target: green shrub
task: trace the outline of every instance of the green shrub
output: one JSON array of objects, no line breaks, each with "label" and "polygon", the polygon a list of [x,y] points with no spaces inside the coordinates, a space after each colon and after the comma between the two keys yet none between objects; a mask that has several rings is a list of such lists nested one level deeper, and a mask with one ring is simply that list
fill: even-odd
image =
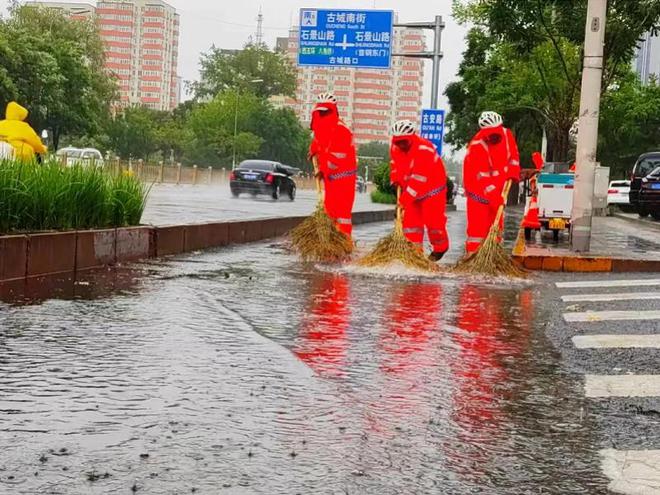
[{"label": "green shrub", "polygon": [[371,199],[373,203],[386,204],[390,204],[395,205],[397,202],[395,194],[386,193],[377,189],[371,192]]},{"label": "green shrub", "polygon": [[120,227],[139,224],[145,206],[148,190],[137,178],[113,174],[101,168],[80,165],[64,168],[58,163],[53,161],[42,164],[0,161],[0,233]]},{"label": "green shrub", "polygon": [[386,162],[380,165],[375,171],[373,180],[377,188],[380,192],[396,196],[396,191],[394,187],[390,184],[390,164]]}]

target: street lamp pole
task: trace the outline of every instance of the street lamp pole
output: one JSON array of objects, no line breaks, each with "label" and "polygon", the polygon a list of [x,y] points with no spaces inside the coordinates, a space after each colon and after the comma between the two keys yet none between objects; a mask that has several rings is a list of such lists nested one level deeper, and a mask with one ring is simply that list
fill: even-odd
[{"label": "street lamp pole", "polygon": [[589,252],[591,242],[595,177],[597,163],[597,154],[603,62],[607,8],[607,0],[588,0],[584,55],[584,65],[582,83],[579,126],[576,159],[576,171],[571,233],[571,249],[577,252]]},{"label": "street lamp pole", "polygon": [[[241,88],[237,86],[236,97],[235,110],[234,129],[233,150],[232,169],[234,171],[236,167],[236,163],[237,151],[236,144],[238,132],[238,118],[240,99],[240,94]],[[247,82],[254,85],[255,84],[263,82],[263,79],[254,79]]]}]

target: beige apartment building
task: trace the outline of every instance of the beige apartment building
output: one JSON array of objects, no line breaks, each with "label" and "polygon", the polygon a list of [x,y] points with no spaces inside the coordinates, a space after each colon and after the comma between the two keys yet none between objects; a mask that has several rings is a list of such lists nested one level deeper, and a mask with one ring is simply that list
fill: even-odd
[{"label": "beige apartment building", "polygon": [[33,5],[38,5],[64,11],[73,18],[95,18],[105,47],[106,70],[117,78],[120,94],[117,106],[122,107],[139,105],[158,110],[171,110],[179,104],[181,80],[178,76],[179,28],[179,16],[174,8],[162,0],[113,0],[109,1],[99,1],[96,5],[70,2],[28,2]]},{"label": "beige apartment building", "polygon": [[[392,58],[392,68],[387,70],[332,67],[297,67],[297,83],[296,98],[287,101],[287,105],[294,109],[302,122],[307,123],[317,94],[326,91],[334,92],[339,101],[339,109],[343,120],[352,128],[358,144],[376,141],[384,142],[388,140],[389,132],[392,124],[398,119],[408,119],[419,122],[422,105],[424,78],[424,64],[423,59],[396,57]],[[425,51],[425,37],[420,29],[395,28],[394,53],[415,53]],[[292,63],[297,66],[298,40],[298,27],[290,31],[287,52]],[[283,39],[277,41],[279,49],[283,50]]]}]

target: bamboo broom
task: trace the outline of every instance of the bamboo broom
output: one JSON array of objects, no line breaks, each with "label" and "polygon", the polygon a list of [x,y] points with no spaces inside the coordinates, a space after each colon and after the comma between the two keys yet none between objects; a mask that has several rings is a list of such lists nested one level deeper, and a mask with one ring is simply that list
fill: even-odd
[{"label": "bamboo broom", "polygon": [[498,210],[495,221],[492,226],[488,235],[477,252],[466,256],[455,266],[455,271],[459,273],[493,276],[524,277],[527,274],[516,264],[511,256],[503,247],[499,238],[501,233],[500,224],[504,214],[505,208],[512,182],[507,180],[504,188],[503,195],[503,202]]},{"label": "bamboo broom", "polygon": [[324,207],[324,193],[318,171],[318,162],[316,156],[312,158],[316,179],[316,186],[318,201],[315,212],[297,227],[291,231],[290,236],[293,249],[298,252],[304,261],[315,262],[333,262],[343,260],[350,256],[353,251],[353,242],[349,237],[338,230],[334,222],[328,215]]},{"label": "bamboo broom", "polygon": [[438,265],[425,256],[423,250],[419,249],[405,237],[403,229],[402,209],[399,204],[400,192],[400,187],[397,190],[397,204],[395,226],[392,233],[378,243],[372,252],[358,262],[359,265],[367,267],[385,266],[395,262],[399,262],[408,267],[424,271],[435,272],[439,271]]}]

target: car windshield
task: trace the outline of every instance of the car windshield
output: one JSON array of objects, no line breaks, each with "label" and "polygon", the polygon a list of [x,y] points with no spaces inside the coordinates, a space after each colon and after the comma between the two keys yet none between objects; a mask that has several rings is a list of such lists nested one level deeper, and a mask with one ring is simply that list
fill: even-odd
[{"label": "car windshield", "polygon": [[274,167],[271,162],[255,161],[247,161],[239,164],[239,169],[245,170],[268,171],[272,171]]},{"label": "car windshield", "polygon": [[647,175],[649,176],[656,177],[660,177],[660,167],[658,167],[656,168]]},{"label": "car windshield", "polygon": [[654,172],[660,165],[660,156],[654,156],[645,158],[638,163],[635,169],[635,175],[639,177],[644,177]]},{"label": "car windshield", "polygon": [[60,156],[65,156],[65,155],[69,158],[80,158],[82,153],[82,151],[81,150],[73,149],[65,149],[58,151],[57,155]]}]

